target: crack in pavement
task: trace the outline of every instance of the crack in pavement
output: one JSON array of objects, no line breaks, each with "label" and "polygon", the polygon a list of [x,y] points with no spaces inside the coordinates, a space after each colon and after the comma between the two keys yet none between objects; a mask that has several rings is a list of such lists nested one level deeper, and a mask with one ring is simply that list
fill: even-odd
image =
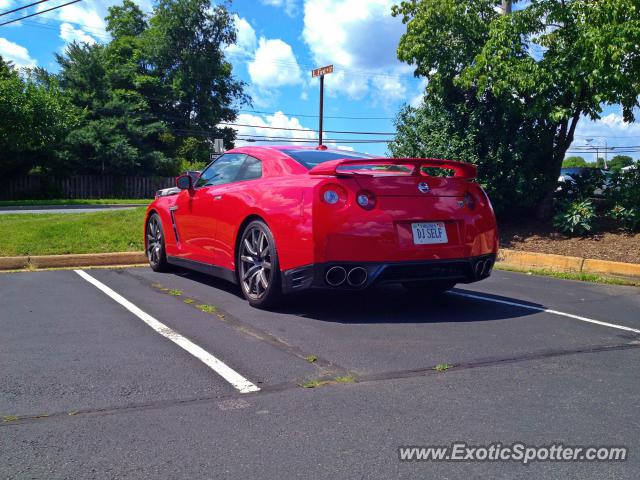
[{"label": "crack in pavement", "polygon": [[[319,370],[322,376],[344,375],[350,373],[347,369],[335,363],[321,357],[310,352],[306,352],[301,348],[286,341],[268,332],[243,321],[216,305],[216,313],[222,312],[222,318],[218,315],[216,315],[219,320],[224,322],[231,326],[234,330],[244,336],[248,336],[256,340],[262,341],[283,352],[298,358],[312,365]],[[158,282],[153,282],[141,276],[126,270],[119,270],[113,270],[118,274],[130,276],[144,286],[153,290],[164,293],[162,289],[155,287]],[[188,304],[181,300],[179,296],[168,295],[181,302],[183,305],[197,309],[197,304],[205,304],[207,303],[189,294],[184,296],[195,301]],[[307,358],[311,356],[315,357],[314,362],[309,362]]]},{"label": "crack in pavement", "polygon": [[[190,398],[162,400],[137,404],[105,407],[96,409],[74,410],[62,412],[20,416],[16,415],[4,416],[5,420],[0,424],[0,428],[58,419],[68,419],[121,414],[140,411],[178,406],[196,405],[235,399],[242,399],[247,401],[254,397],[268,395],[298,388],[303,388],[296,382],[284,382],[282,383],[262,386],[261,391],[242,394],[235,392],[224,395],[208,396]],[[435,366],[418,369],[403,370],[358,376],[350,384],[367,383],[400,379],[422,377],[430,375],[450,375],[456,371],[526,362],[564,356],[603,353],[603,352],[633,350],[640,349],[640,341],[635,340],[630,343],[605,345],[559,350],[549,350],[516,356],[488,358],[454,364],[445,372],[436,371]],[[332,383],[333,387],[349,384]]]}]

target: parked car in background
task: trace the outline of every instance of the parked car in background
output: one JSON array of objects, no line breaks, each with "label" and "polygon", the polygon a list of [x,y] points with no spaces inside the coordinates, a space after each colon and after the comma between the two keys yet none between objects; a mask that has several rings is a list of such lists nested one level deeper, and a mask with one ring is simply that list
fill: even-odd
[{"label": "parked car in background", "polygon": [[222,155],[197,175],[187,174],[177,177],[177,189],[161,192],[147,210],[145,229],[145,245],[151,268],[159,272],[177,265],[211,274],[238,284],[251,306],[267,307],[281,295],[312,289],[359,290],[381,283],[400,283],[410,291],[424,295],[446,291],[458,283],[469,283],[487,278],[492,271],[498,246],[496,222],[491,203],[476,179],[476,166],[466,163],[435,159],[405,158],[379,158],[364,154],[320,147],[282,146],[239,147]]},{"label": "parked car in background", "polygon": [[611,172],[597,168],[583,167],[567,167],[561,169],[560,175],[558,179],[558,187],[556,191],[566,193],[570,195],[576,193],[582,188],[593,188],[593,196],[602,196],[610,184],[610,180]]}]

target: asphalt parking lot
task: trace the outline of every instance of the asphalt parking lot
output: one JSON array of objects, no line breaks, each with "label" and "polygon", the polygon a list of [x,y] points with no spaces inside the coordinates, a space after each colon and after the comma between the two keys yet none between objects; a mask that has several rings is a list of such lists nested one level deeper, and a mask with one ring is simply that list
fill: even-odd
[{"label": "asphalt parking lot", "polygon": [[[330,294],[303,295],[269,312],[250,308],[231,284],[183,271],[163,275],[144,268],[5,273],[0,278],[0,478],[466,478],[640,478],[640,290],[633,287],[598,285],[497,271],[485,282],[462,286],[436,300],[409,298],[402,289],[389,286],[354,295]],[[460,440],[472,445],[521,442],[532,445],[626,445],[630,451],[626,462],[536,462],[527,466],[514,462],[399,462],[397,448],[408,445],[446,445]],[[452,366],[444,372],[433,369],[440,363]]]}]

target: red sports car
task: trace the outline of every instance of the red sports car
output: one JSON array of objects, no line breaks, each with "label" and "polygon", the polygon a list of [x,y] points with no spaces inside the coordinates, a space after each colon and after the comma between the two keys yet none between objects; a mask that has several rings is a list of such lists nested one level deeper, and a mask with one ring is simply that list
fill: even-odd
[{"label": "red sports car", "polygon": [[490,276],[498,246],[496,221],[488,196],[475,181],[476,169],[472,164],[438,159],[384,158],[324,147],[278,146],[238,147],[220,156],[201,172],[177,177],[177,188],[160,191],[146,213],[145,244],[151,268],[160,272],[174,265],[205,272],[238,284],[251,305],[261,308],[271,304],[281,295],[313,288],[357,290],[381,283],[401,283],[410,291],[425,294],[444,291],[459,283],[470,283]]}]

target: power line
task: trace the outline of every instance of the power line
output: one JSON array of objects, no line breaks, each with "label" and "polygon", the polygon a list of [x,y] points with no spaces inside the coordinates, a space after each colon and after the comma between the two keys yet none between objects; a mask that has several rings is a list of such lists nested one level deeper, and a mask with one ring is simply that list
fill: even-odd
[{"label": "power line", "polygon": [[2,23],[0,23],[0,26],[2,26],[21,21],[22,20],[43,14],[63,7],[80,2],[81,0],[74,0],[69,2],[47,9],[28,15]]},{"label": "power line", "polygon": [[0,13],[0,16],[4,16],[21,10],[26,9],[33,6],[50,1],[51,0],[39,0],[39,1],[23,6],[4,12]]},{"label": "power line", "polygon": [[[231,123],[221,122],[220,125],[253,128],[264,129],[277,130],[292,131],[317,132],[316,130],[301,128],[281,127],[265,126],[246,124]],[[395,135],[395,132],[375,132],[353,131],[347,131],[325,130],[322,131],[326,133],[339,134],[371,135]]]},{"label": "power line", "polygon": [[[240,112],[261,114],[266,115],[274,115],[278,113],[289,116],[293,117],[312,118],[318,118],[320,115],[306,114],[301,114],[282,112],[271,112],[251,110],[241,109],[240,108]],[[393,120],[395,117],[363,117],[341,116],[330,116],[324,115],[324,118],[333,119],[363,120]]]}]

